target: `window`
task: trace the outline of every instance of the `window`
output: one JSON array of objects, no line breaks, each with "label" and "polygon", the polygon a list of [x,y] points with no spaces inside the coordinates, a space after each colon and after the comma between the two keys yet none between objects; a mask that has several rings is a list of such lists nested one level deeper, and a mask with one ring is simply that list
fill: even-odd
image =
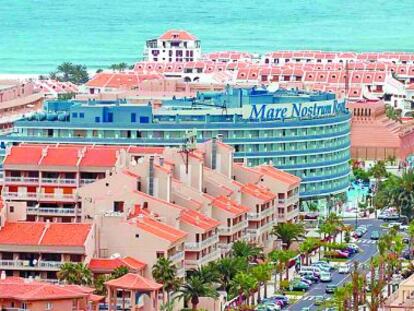
[{"label": "window", "polygon": [[14,213],[14,206],[10,206],[9,209],[10,213]]},{"label": "window", "polygon": [[115,201],[114,204],[114,212],[121,212],[121,214],[124,210],[124,202],[122,201]]},{"label": "window", "polygon": [[110,122],[113,122],[113,114],[114,113],[110,112],[108,114],[108,120],[106,121]]},{"label": "window", "polygon": [[149,123],[149,117],[140,117],[140,123]]},{"label": "window", "polygon": [[84,113],[82,112],[80,113],[79,114],[79,118],[84,118]]},{"label": "window", "polygon": [[100,123],[100,117],[95,117],[95,123]]},{"label": "window", "polygon": [[136,113],[131,113],[131,123],[135,123],[136,121]]},{"label": "window", "polygon": [[78,114],[74,112],[73,111],[72,116],[73,118],[77,118]]},{"label": "window", "polygon": [[49,311],[47,310],[52,310],[53,308],[53,304],[51,302],[47,302],[45,308],[45,310]]}]

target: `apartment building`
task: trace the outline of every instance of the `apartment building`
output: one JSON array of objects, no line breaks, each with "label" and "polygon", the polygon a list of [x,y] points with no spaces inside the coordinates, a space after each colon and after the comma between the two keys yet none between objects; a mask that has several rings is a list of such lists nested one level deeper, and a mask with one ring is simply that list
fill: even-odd
[{"label": "apartment building", "polygon": [[56,281],[57,277],[57,273],[62,265],[66,262],[87,263],[95,256],[95,229],[93,224],[67,223],[35,222],[6,222],[0,228],[0,271],[5,271],[7,276],[16,276],[26,278],[40,278],[46,280]]}]

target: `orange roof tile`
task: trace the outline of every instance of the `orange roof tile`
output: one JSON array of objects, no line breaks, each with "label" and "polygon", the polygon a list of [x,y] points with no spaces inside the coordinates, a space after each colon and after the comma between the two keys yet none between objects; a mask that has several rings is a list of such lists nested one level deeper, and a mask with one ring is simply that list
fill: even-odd
[{"label": "orange roof tile", "polygon": [[38,146],[27,146],[24,145],[20,146],[14,146],[10,148],[9,154],[6,154],[3,164],[6,165],[37,165],[42,157],[42,148]]},{"label": "orange roof tile", "polygon": [[286,184],[291,187],[298,186],[299,186],[301,179],[298,177],[278,169],[272,166],[266,165],[262,165],[255,168],[264,175],[274,178],[283,183]]},{"label": "orange roof tile", "polygon": [[219,196],[219,197],[213,199],[212,205],[216,207],[231,213],[235,215],[236,216],[249,212],[250,210],[249,208],[239,204],[236,201],[232,200],[225,196]]},{"label": "orange roof tile", "polygon": [[197,227],[206,231],[208,231],[220,225],[220,222],[212,218],[208,217],[201,213],[197,211],[189,209],[182,211],[182,213],[180,219],[184,222],[193,226]]},{"label": "orange roof tile", "polygon": [[22,222],[7,222],[0,231],[0,244],[7,245],[49,246],[84,246],[86,240],[92,229],[92,225],[88,224],[72,223],[68,223]]},{"label": "orange roof tile", "polygon": [[182,30],[169,30],[163,34],[159,37],[159,39],[164,40],[171,40],[175,39],[184,40],[197,40],[197,38],[193,35],[186,31]]},{"label": "orange roof tile", "polygon": [[131,219],[130,223],[136,223],[137,227],[151,234],[160,238],[174,243],[184,238],[188,234],[185,232],[168,225],[153,219],[149,216],[141,214],[136,217]]},{"label": "orange roof tile", "polygon": [[88,267],[92,272],[99,273],[110,273],[117,268],[123,266],[128,268],[132,270],[141,270],[145,268],[146,264],[131,257],[126,257],[124,258],[93,258],[88,265]]},{"label": "orange roof tile", "polygon": [[276,195],[270,191],[266,188],[265,187],[249,183],[244,185],[240,188],[241,192],[255,197],[265,202],[269,201],[274,199]]},{"label": "orange roof tile", "polygon": [[105,282],[105,284],[114,287],[123,289],[127,289],[143,291],[152,291],[161,289],[163,284],[159,284],[138,274],[129,273],[119,278]]}]

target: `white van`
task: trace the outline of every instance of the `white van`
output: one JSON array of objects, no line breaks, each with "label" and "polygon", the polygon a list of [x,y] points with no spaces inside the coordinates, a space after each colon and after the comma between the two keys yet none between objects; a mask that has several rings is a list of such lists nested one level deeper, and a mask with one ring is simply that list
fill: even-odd
[{"label": "white van", "polygon": [[299,274],[302,274],[313,273],[319,276],[321,273],[321,269],[319,267],[315,266],[302,266],[300,269]]}]

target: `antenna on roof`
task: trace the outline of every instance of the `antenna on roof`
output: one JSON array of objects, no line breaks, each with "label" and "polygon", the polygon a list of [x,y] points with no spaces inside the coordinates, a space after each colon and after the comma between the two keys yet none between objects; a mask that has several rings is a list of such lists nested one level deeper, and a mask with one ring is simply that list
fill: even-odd
[{"label": "antenna on roof", "polygon": [[190,131],[188,131],[186,132],[185,143],[181,146],[180,153],[184,153],[185,155],[186,174],[188,174],[189,158],[189,153],[196,149],[197,137],[196,130],[194,129]]}]

